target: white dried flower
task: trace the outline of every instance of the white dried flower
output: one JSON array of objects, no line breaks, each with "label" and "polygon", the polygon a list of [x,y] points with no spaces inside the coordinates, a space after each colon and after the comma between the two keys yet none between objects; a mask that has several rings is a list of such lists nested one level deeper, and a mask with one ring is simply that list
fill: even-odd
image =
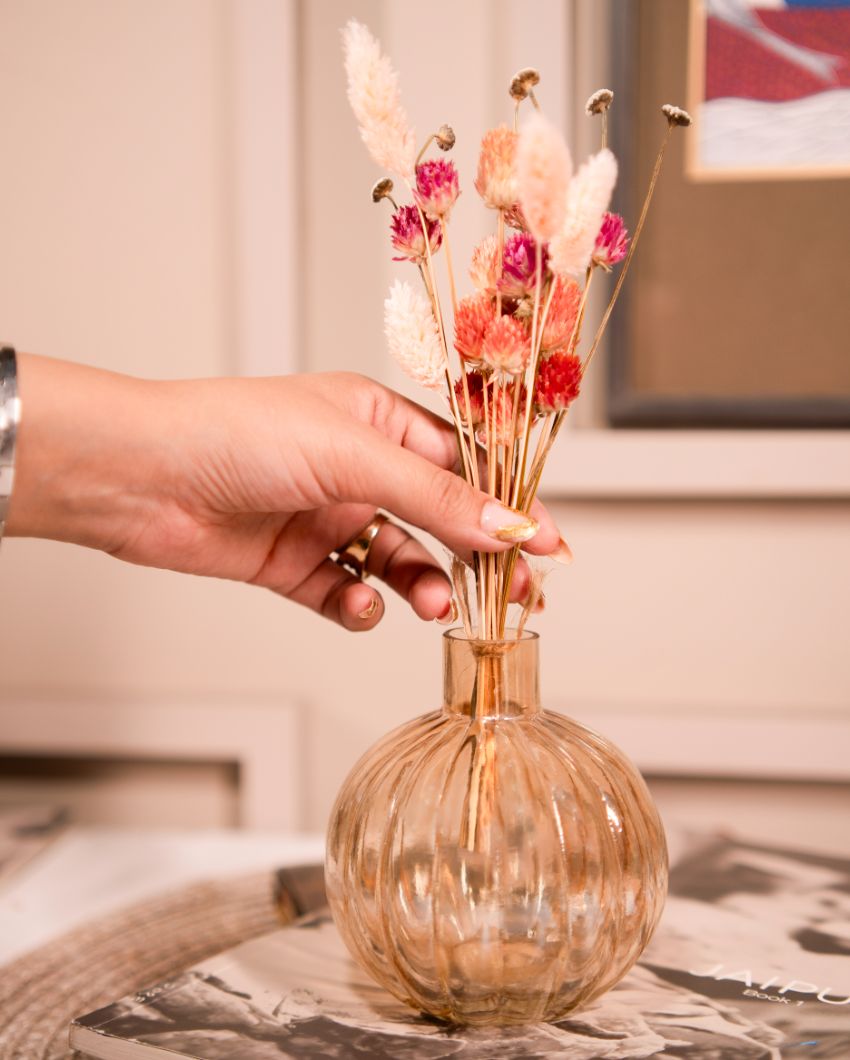
[{"label": "white dried flower", "polygon": [[565,223],[561,231],[550,243],[550,265],[555,272],[565,275],[582,275],[589,265],[598,233],[609,205],[617,174],[617,162],[611,151],[604,148],[581,166],[570,182],[568,191]]},{"label": "white dried flower", "polygon": [[613,102],[614,94],[610,89],[604,88],[598,90],[591,95],[586,102],[585,107],[585,111],[588,116],[592,116],[601,114],[608,110]]},{"label": "white dried flower", "polygon": [[670,104],[666,104],[661,107],[661,111],[667,119],[670,126],[678,126],[687,127],[692,123],[692,119],[689,113],[680,107]]},{"label": "white dried flower", "polygon": [[412,177],[414,170],[416,149],[414,132],[408,128],[406,112],[401,107],[398,77],[388,58],[381,54],[378,42],[365,26],[352,19],[348,23],[343,32],[346,73],[348,81],[348,98],[360,128],[361,136],[375,162],[382,168],[395,172],[404,177]]},{"label": "white dried flower", "polygon": [[560,131],[539,112],[534,112],[520,133],[517,151],[515,172],[521,209],[528,229],[538,241],[547,242],[562,229],[565,219],[567,191],[572,173],[572,163],[569,151]]},{"label": "white dried flower", "polygon": [[444,383],[447,366],[446,356],[438,335],[437,326],[430,303],[425,297],[415,292],[409,283],[397,280],[393,284],[385,303],[384,324],[389,350],[404,372],[421,385],[430,389],[440,389]]}]

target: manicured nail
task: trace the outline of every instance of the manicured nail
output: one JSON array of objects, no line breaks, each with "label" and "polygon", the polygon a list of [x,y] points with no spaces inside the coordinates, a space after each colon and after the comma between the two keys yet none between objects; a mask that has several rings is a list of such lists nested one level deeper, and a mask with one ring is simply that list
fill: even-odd
[{"label": "manicured nail", "polygon": [[530,540],[539,531],[539,524],[527,514],[501,504],[496,501],[489,501],[484,506],[481,517],[481,527],[488,535],[497,540],[509,543],[521,543]]},{"label": "manicured nail", "polygon": [[378,598],[372,595],[370,602],[365,609],[358,613],[358,617],[363,620],[367,620],[374,616],[378,608]]},{"label": "manicured nail", "polygon": [[436,623],[442,625],[451,625],[457,620],[459,612],[458,607],[454,599],[451,598],[447,610],[440,616],[435,619]]},{"label": "manicured nail", "polygon": [[553,552],[549,554],[549,558],[559,563],[567,565],[573,561],[573,554],[570,548],[563,538],[560,538],[558,547]]}]

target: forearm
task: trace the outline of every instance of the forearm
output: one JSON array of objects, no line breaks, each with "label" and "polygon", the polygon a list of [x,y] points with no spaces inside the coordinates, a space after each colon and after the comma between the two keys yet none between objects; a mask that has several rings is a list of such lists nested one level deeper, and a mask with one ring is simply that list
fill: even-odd
[{"label": "forearm", "polygon": [[147,487],[154,472],[157,402],[149,400],[152,384],[110,372],[33,355],[18,354],[18,381],[21,409],[16,458],[15,482],[6,527],[6,536],[32,536],[68,541],[112,551],[124,543],[134,524],[145,517]]}]

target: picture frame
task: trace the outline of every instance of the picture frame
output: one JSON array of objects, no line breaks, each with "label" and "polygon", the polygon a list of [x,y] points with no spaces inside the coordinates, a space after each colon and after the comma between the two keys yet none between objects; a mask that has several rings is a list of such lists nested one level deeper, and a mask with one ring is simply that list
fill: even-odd
[{"label": "picture frame", "polygon": [[[846,337],[850,332],[850,269],[841,266],[840,254],[821,268],[823,240],[835,242],[835,218],[850,210],[850,179],[831,182],[827,198],[821,178],[799,172],[783,181],[777,172],[768,177],[746,168],[714,180],[694,172],[688,141],[697,130],[690,127],[671,143],[633,269],[614,312],[608,334],[606,414],[611,427],[825,429],[850,428],[850,366]],[[660,103],[680,103],[693,83],[694,12],[705,0],[694,0],[688,9],[672,0],[637,0],[612,7],[610,48],[615,102],[609,125],[610,144],[621,166],[613,208],[633,224],[638,217],[655,146],[651,135]],[[645,366],[656,356],[670,303],[675,303],[681,347],[680,367],[671,369],[691,378],[658,381]],[[729,265],[736,232],[724,233],[732,248],[724,257],[722,228],[751,224],[755,233],[744,252],[750,259]],[[712,300],[730,309],[712,341],[701,313]],[[715,354],[719,365],[726,356],[729,380],[720,388],[707,385],[705,365]],[[778,233],[774,218],[812,216],[811,225]],[[800,283],[799,305],[791,306],[787,288]],[[717,267],[703,267],[702,259],[716,251]],[[682,232],[681,218],[688,217],[687,231]]]},{"label": "picture frame", "polygon": [[686,156],[689,176],[698,180],[807,180],[839,178],[850,174],[850,0],[690,0],[687,107],[694,119],[693,135],[688,138]]}]

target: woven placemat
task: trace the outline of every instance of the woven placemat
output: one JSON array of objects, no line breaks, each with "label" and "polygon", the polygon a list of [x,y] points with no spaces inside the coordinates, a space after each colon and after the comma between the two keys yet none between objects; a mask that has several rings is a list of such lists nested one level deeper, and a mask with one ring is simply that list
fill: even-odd
[{"label": "woven placemat", "polygon": [[287,923],[307,909],[302,884],[320,894],[320,868],[301,869],[301,878],[284,870],[189,886],[133,905],[86,924],[0,968],[0,1060],[68,1060],[72,1055],[67,1044],[69,1021],[170,976],[222,950]]}]

